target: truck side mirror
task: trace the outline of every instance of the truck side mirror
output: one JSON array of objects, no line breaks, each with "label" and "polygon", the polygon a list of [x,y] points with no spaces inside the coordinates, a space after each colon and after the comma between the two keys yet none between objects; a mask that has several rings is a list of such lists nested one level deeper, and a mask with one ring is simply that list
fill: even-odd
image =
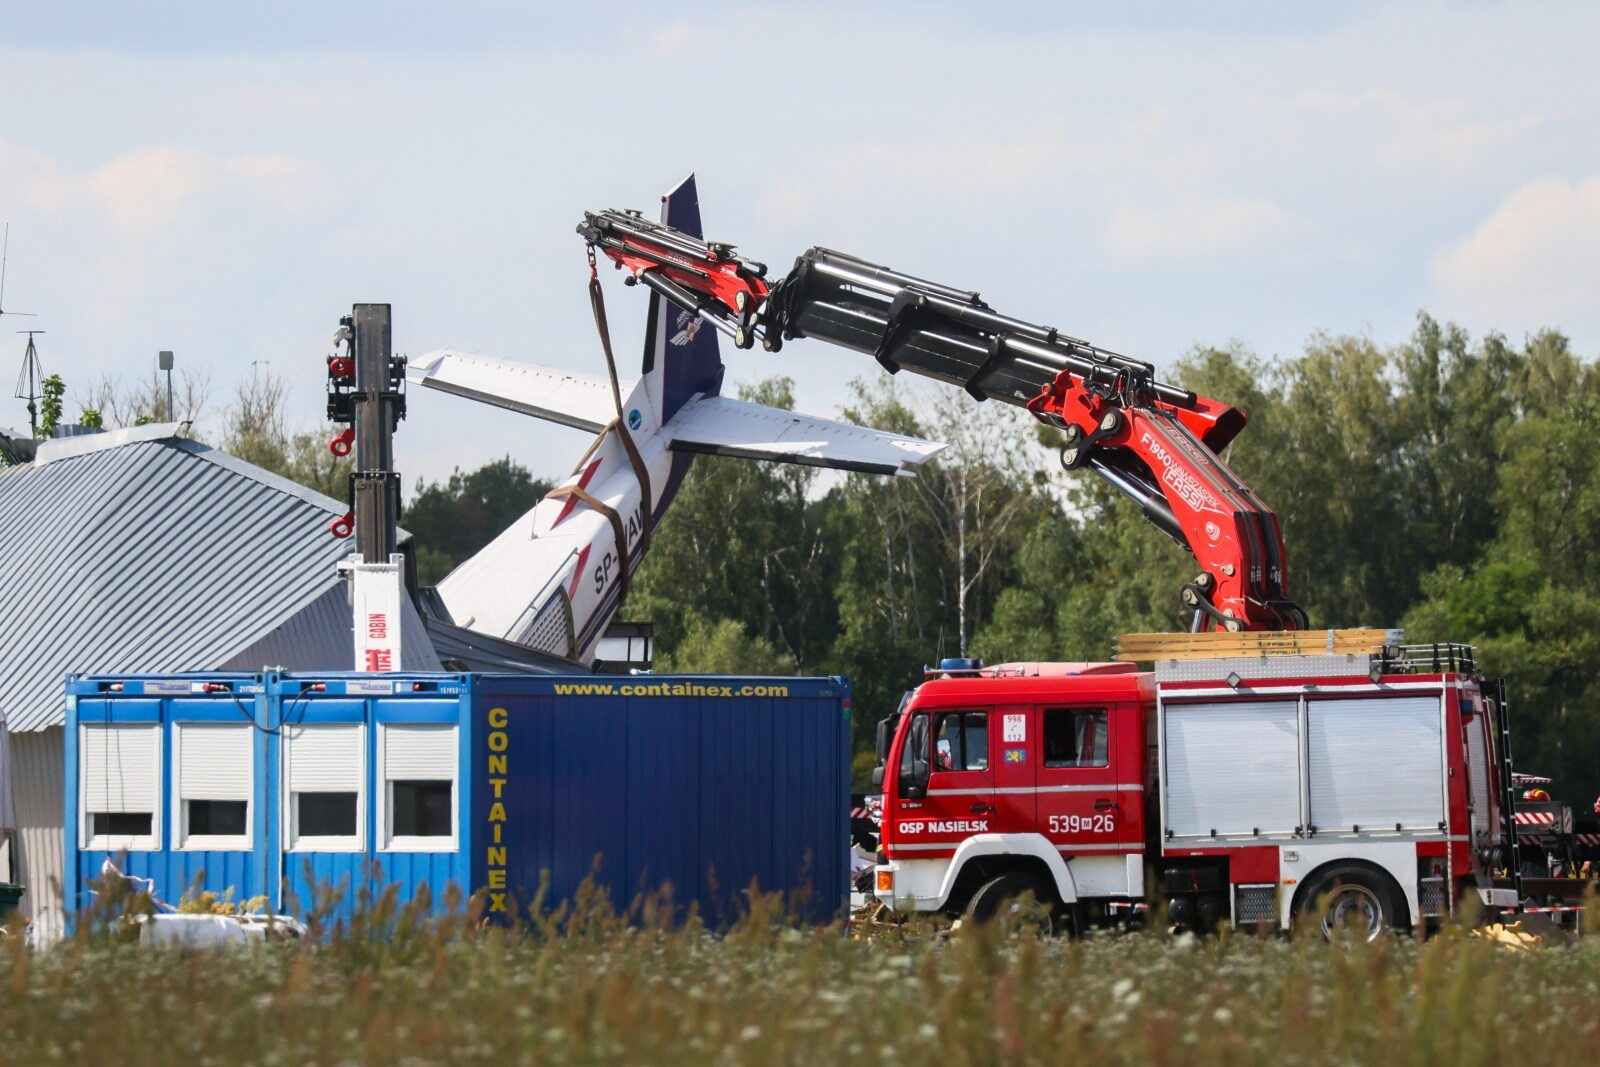
[{"label": "truck side mirror", "polygon": [[882,760],[871,772],[871,784],[876,788],[881,790],[884,781],[885,773],[885,767]]},{"label": "truck side mirror", "polygon": [[903,798],[910,799],[920,799],[925,798],[929,776],[929,763],[925,760],[915,758],[912,762],[911,772],[909,776],[902,776],[900,793]]},{"label": "truck side mirror", "polygon": [[886,718],[879,721],[876,726],[875,749],[876,760],[881,767],[885,763],[888,752],[890,737],[890,726],[893,718]]}]

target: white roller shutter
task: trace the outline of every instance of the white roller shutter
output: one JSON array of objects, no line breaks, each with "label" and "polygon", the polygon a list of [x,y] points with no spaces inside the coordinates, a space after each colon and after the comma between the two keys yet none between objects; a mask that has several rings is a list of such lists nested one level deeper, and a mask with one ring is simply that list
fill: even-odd
[{"label": "white roller shutter", "polygon": [[1354,827],[1392,830],[1397,823],[1407,829],[1435,829],[1444,819],[1442,791],[1440,697],[1432,696],[1310,701],[1308,715],[1311,822],[1319,832],[1349,831]]},{"label": "white roller shutter", "polygon": [[81,727],[80,772],[82,779],[85,810],[92,813],[153,813],[157,810],[160,776],[160,726],[142,725],[85,725]]},{"label": "white roller shutter", "polygon": [[180,798],[187,800],[249,801],[251,792],[253,753],[253,729],[250,725],[214,724],[184,724],[179,726],[177,751]]},{"label": "white roller shutter", "polygon": [[457,728],[453,725],[423,724],[383,725],[384,777],[388,780],[454,780],[457,763]]},{"label": "white roller shutter", "polygon": [[1236,702],[1208,704],[1172,704],[1165,707],[1165,827],[1178,836],[1210,836],[1214,830],[1217,834],[1292,833],[1300,823],[1298,705],[1296,701]]},{"label": "white roller shutter", "polygon": [[363,765],[362,727],[358,724],[302,725],[285,734],[290,792],[359,792]]},{"label": "white roller shutter", "polygon": [[1489,767],[1487,750],[1485,713],[1481,711],[1472,720],[1462,723],[1467,737],[1469,760],[1468,771],[1472,811],[1471,820],[1473,830],[1489,830],[1490,806]]}]

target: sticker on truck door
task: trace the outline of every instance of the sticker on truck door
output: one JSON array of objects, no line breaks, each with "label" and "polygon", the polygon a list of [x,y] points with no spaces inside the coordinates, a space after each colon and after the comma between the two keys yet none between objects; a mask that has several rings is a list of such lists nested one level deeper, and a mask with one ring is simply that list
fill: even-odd
[{"label": "sticker on truck door", "polygon": [[1022,713],[1011,714],[1009,713],[1002,716],[1003,726],[1003,735],[1002,740],[1004,744],[1022,743],[1026,741],[1026,715]]}]

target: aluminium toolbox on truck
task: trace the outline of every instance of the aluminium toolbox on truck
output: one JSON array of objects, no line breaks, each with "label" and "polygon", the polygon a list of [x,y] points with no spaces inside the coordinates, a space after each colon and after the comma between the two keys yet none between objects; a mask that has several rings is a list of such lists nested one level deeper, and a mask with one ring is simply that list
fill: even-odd
[{"label": "aluminium toolbox on truck", "polygon": [[65,895],[70,907],[82,907],[108,858],[126,874],[155,880],[157,896],[174,904],[191,884],[243,900],[264,895],[275,910],[304,914],[320,885],[345,888],[338,915],[349,916],[361,884],[395,884],[406,901],[426,882],[437,902],[447,885],[484,892],[491,914],[508,916],[533,901],[547,875],[546,906],[565,901],[591,873],[618,907],[668,884],[678,905],[697,904],[706,920],[720,924],[736,916],[750,884],[792,895],[800,914],[819,920],[842,916],[848,899],[849,687],[843,679],[645,676],[611,678],[442,674],[268,674],[73,677],[67,681]]}]

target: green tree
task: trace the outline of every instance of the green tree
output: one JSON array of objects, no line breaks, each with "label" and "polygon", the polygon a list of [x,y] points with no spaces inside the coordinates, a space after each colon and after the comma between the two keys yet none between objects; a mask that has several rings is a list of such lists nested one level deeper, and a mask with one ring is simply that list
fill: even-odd
[{"label": "green tree", "polygon": [[413,536],[418,549],[419,582],[435,585],[458,564],[479,550],[534,506],[551,490],[551,483],[533,477],[529,469],[506,456],[467,473],[457,469],[443,482],[424,483],[419,480],[411,500],[406,505],[400,522]]},{"label": "green tree", "polygon": [[59,374],[52,374],[42,381],[42,394],[37,437],[42,440],[53,437],[63,413],[62,399],[65,389],[63,380]]},{"label": "green tree", "polygon": [[341,501],[347,497],[353,464],[350,457],[335,457],[327,444],[337,431],[331,425],[315,431],[290,431],[286,412],[289,387],[287,379],[268,373],[255,373],[235,387],[232,401],[223,412],[221,447],[233,456]]},{"label": "green tree", "polygon": [[[650,551],[635,577],[627,614],[651,618],[657,626],[657,647],[682,662],[695,655],[689,646],[714,634],[712,629],[695,630],[686,606],[709,622],[734,621],[757,648],[777,649],[798,671],[824,671],[837,624],[837,610],[830,593],[830,576],[839,556],[826,520],[829,502],[810,499],[817,472],[811,467],[699,456],[679,490],[669,519],[656,530]],[[792,408],[792,382],[778,377],[739,391],[743,399],[786,409]]]},{"label": "green tree", "polygon": [[725,674],[786,675],[795,673],[796,665],[792,657],[774,648],[764,640],[750,635],[737,620],[727,618],[711,621],[697,614],[689,614],[682,623],[682,635],[673,648],[658,657],[655,669],[660,672]]},{"label": "green tree", "polygon": [[1475,644],[1483,669],[1508,681],[1518,766],[1556,777],[1559,795],[1585,797],[1600,789],[1600,535],[1600,375],[1566,351],[1564,339],[1539,334],[1514,366],[1515,379],[1528,384],[1518,401],[1524,417],[1504,425],[1501,440],[1504,456],[1492,495],[1498,530],[1480,558],[1467,567],[1444,564],[1427,574],[1420,599],[1404,622],[1412,638],[1455,640]]}]

